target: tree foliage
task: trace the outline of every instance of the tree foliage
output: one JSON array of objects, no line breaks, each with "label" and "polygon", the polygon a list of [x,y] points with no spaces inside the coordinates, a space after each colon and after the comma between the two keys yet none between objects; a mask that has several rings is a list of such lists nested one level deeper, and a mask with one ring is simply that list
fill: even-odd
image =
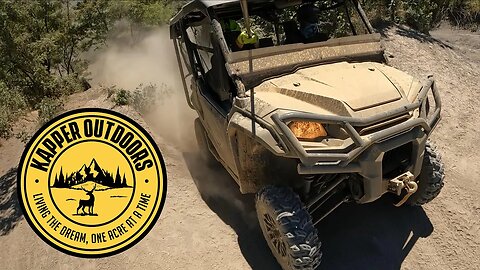
[{"label": "tree foliage", "polygon": [[15,120],[21,110],[28,108],[39,109],[42,121],[46,121],[61,108],[57,99],[62,96],[86,88],[85,70],[88,64],[82,58],[82,53],[103,44],[111,27],[116,20],[126,19],[135,23],[145,25],[157,25],[165,23],[170,17],[182,1],[163,0],[0,0],[0,93],[3,97],[0,101],[0,137],[7,137],[11,135],[11,122]]},{"label": "tree foliage", "polygon": [[168,22],[168,21],[176,10],[186,1],[164,0],[124,0],[122,1],[111,1],[111,15],[113,19],[126,19],[133,23],[143,25],[160,25]]},{"label": "tree foliage", "polygon": [[72,91],[78,86],[77,82],[85,67],[79,56],[80,53],[103,41],[108,30],[106,9],[107,1],[85,1],[73,6],[71,1],[65,0],[52,0],[24,1],[20,4],[16,1],[8,0],[0,2],[0,53],[0,79],[11,89],[19,89],[30,104],[34,104],[45,97],[55,97]]},{"label": "tree foliage", "polygon": [[363,5],[367,12],[374,21],[389,21],[397,23],[405,23],[412,27],[425,33],[443,20],[448,20],[458,26],[465,27],[471,27],[476,28],[480,23],[480,0],[367,0],[363,0]]}]

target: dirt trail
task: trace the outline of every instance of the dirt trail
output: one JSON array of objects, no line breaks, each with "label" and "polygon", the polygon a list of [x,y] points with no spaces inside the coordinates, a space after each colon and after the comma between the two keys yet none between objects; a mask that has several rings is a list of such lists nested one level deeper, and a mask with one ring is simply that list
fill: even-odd
[{"label": "dirt trail", "polygon": [[[478,86],[480,75],[480,63],[472,56],[478,48],[478,33],[456,33],[444,28],[433,32],[433,39],[403,28],[384,29],[385,45],[392,65],[419,77],[425,77],[430,73],[435,74],[443,101],[443,120],[432,137],[443,154],[447,175],[445,188],[437,199],[423,208],[395,208],[389,198],[367,205],[344,205],[321,223],[319,230],[323,243],[324,259],[321,269],[480,269],[480,187],[476,184],[480,161],[479,129],[477,125],[480,120]],[[162,150],[168,173],[168,193],[165,208],[157,224],[144,240],[126,252],[108,258],[91,260],[70,257],[51,248],[36,236],[25,221],[19,209],[15,191],[15,168],[23,148],[22,143],[14,138],[0,143],[0,236],[2,269],[279,269],[269,252],[257,224],[251,196],[242,196],[227,173],[222,170],[207,170],[197,159],[192,124],[194,115],[188,111],[181,95],[170,96],[154,114],[142,116],[129,107],[116,107],[107,99],[108,91],[97,88],[69,97],[67,109],[86,107],[112,108],[132,117],[149,130]],[[129,48],[112,48],[97,59],[94,69],[105,84],[114,83],[121,87],[131,88],[142,82],[168,82],[172,88],[179,90],[174,65],[159,70],[152,67],[171,62],[172,52],[165,49],[165,34],[148,37],[137,46]],[[21,122],[32,132],[35,128],[35,113],[31,113]]]},{"label": "dirt trail", "polygon": [[480,79],[480,60],[479,56],[480,34],[466,31],[456,31],[444,27],[432,32],[432,38],[417,34],[407,29],[391,29],[386,32],[386,43],[387,51],[396,56],[390,60],[392,65],[411,74],[423,77],[430,73],[434,74],[441,92],[443,105],[442,120],[433,136],[433,140],[439,148],[446,166],[446,185],[438,199],[424,208],[434,227],[433,235],[419,241],[404,263],[405,269],[480,269],[480,203],[478,199],[480,188],[477,182],[480,171],[479,141],[480,137],[478,125],[480,121],[480,96],[478,90]]}]

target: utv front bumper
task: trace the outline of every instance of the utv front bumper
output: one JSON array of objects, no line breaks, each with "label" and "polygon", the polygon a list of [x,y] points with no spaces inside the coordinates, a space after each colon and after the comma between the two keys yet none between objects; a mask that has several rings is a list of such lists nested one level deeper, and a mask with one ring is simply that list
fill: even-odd
[{"label": "utv front bumper", "polygon": [[[403,107],[368,118],[356,118],[336,116],[320,115],[299,112],[277,113],[271,116],[275,124],[275,128],[279,128],[279,133],[284,135],[283,140],[291,155],[299,158],[298,173],[304,175],[339,173],[357,173],[363,177],[364,189],[364,196],[359,202],[364,203],[373,201],[383,195],[387,190],[384,180],[390,180],[383,170],[385,169],[384,159],[387,153],[408,144],[410,164],[405,168],[417,177],[421,170],[426,140],[440,119],[441,101],[433,78],[429,78],[416,97],[415,102]],[[336,152],[316,150],[312,151],[304,148],[301,143],[294,135],[287,125],[291,121],[302,121],[319,122],[325,124],[333,124],[341,126],[348,134],[353,144],[345,151]],[[375,125],[417,110],[419,111],[418,117],[411,117],[405,121],[365,135],[361,135],[358,130],[366,127]],[[435,110],[429,113],[429,98],[433,98],[435,103]]]}]

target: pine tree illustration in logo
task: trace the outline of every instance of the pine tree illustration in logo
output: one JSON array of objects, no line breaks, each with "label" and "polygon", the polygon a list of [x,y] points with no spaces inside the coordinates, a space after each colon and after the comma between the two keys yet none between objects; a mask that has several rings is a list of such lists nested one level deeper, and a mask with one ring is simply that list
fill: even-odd
[{"label": "pine tree illustration in logo", "polygon": [[[133,188],[133,181],[128,178],[130,168],[120,168],[120,166],[112,167],[102,167],[103,162],[99,162],[93,157],[90,162],[80,164],[76,166],[77,170],[65,170],[62,165],[50,185],[53,198],[55,199],[57,205],[67,217],[71,218],[75,221],[92,224],[105,222],[109,215],[113,214],[112,211],[102,211],[110,205],[115,205],[127,203]],[[91,217],[99,217],[95,220]]]}]

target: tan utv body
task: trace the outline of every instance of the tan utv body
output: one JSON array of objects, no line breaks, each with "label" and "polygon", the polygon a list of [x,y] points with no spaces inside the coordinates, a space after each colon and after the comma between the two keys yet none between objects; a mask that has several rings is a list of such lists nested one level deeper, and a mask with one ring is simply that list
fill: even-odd
[{"label": "tan utv body", "polygon": [[[188,105],[199,113],[194,127],[199,145],[207,162],[212,157],[223,165],[238,184],[242,193],[257,193],[256,204],[260,225],[273,254],[284,269],[315,269],[321,262],[320,242],[314,226],[343,202],[369,203],[389,192],[398,195],[399,204],[419,205],[432,200],[443,186],[443,165],[427,140],[440,118],[441,102],[433,77],[420,80],[387,65],[379,35],[374,32],[358,1],[335,1],[358,14],[366,30],[366,34],[335,38],[313,43],[277,44],[244,51],[233,51],[229,46],[228,34],[222,29],[220,21],[227,19],[241,19],[246,13],[271,18],[265,11],[295,8],[305,3],[298,1],[263,0],[249,1],[247,9],[242,10],[240,1],[191,1],[171,21],[171,37],[174,42]],[[291,126],[300,126],[299,133],[320,130],[323,135],[313,139],[304,139]],[[300,223],[304,233],[298,233]],[[279,28],[276,20],[275,31]]]}]

